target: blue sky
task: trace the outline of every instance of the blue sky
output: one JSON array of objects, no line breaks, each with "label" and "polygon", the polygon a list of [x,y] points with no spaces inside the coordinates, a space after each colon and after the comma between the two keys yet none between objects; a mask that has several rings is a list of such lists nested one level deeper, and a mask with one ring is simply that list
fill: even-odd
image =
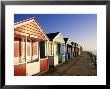
[{"label": "blue sky", "polygon": [[35,17],[37,21],[43,30],[47,35],[47,33],[56,32],[61,32],[64,38],[65,37],[69,37],[71,42],[72,41],[75,42],[81,45],[84,49],[85,50],[96,50],[97,48],[97,15],[95,14],[15,14],[14,17],[14,23],[18,22],[22,20],[29,19],[27,18]]}]

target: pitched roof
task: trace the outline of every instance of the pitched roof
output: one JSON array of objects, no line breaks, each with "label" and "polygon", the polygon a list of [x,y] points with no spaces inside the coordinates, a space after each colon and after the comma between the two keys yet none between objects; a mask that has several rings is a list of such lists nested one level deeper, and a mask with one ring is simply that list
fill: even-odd
[{"label": "pitched roof", "polygon": [[36,39],[37,41],[37,39],[42,41],[43,40],[48,40],[47,34],[46,36],[45,34],[42,30],[40,26],[38,24],[34,17],[33,17],[16,23],[14,25],[14,33],[17,37],[17,34],[19,36],[23,35],[24,36],[29,36]]},{"label": "pitched roof", "polygon": [[64,38],[65,43],[67,43],[67,42],[69,38]]},{"label": "pitched roof", "polygon": [[67,44],[68,49],[69,48],[72,48],[72,45],[71,44]]},{"label": "pitched roof", "polygon": [[46,34],[50,40],[50,41],[54,41],[52,40],[61,32],[55,32],[57,33],[52,33]]},{"label": "pitched roof", "polygon": [[74,42],[71,42],[72,45],[74,45]]}]

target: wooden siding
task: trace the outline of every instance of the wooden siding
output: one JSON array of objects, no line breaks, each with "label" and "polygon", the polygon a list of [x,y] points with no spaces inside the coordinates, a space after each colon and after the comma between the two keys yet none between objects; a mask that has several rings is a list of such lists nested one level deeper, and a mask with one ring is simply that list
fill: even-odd
[{"label": "wooden siding", "polygon": [[59,33],[54,39],[53,41],[55,41],[59,43],[65,43],[65,42],[61,33]]},{"label": "wooden siding", "polygon": [[49,67],[48,63],[48,59],[43,58],[45,59],[41,60],[40,61],[40,72],[42,72],[48,70],[48,65]]},{"label": "wooden siding", "polygon": [[78,48],[76,47],[74,47],[74,52],[78,52]]},{"label": "wooden siding", "polygon": [[30,46],[31,48],[31,43],[29,42],[27,42],[27,56],[31,56],[31,51]]},{"label": "wooden siding", "polygon": [[14,57],[19,57],[20,52],[19,54],[20,49],[19,46],[19,41],[14,41]]},{"label": "wooden siding", "polygon": [[54,45],[52,41],[49,41],[48,44],[48,54],[49,56],[53,56],[54,54],[53,55],[54,52],[53,51]]},{"label": "wooden siding", "polygon": [[14,57],[20,57],[21,55],[21,40],[18,38],[14,38]]},{"label": "wooden siding", "polygon": [[14,76],[26,76],[26,63],[23,63],[25,64],[14,65]]},{"label": "wooden siding", "polygon": [[37,52],[38,48],[38,42],[32,42],[32,55],[35,56],[33,55],[38,55],[38,50]]},{"label": "wooden siding", "polygon": [[54,56],[48,56],[49,66],[54,66]]},{"label": "wooden siding", "polygon": [[53,59],[54,62],[54,66],[57,66],[59,63],[58,56],[56,56],[58,55],[54,56],[54,61]]},{"label": "wooden siding", "polygon": [[32,63],[27,63],[26,70],[27,68],[27,75],[30,76],[36,74],[40,72],[40,62],[30,62]]}]

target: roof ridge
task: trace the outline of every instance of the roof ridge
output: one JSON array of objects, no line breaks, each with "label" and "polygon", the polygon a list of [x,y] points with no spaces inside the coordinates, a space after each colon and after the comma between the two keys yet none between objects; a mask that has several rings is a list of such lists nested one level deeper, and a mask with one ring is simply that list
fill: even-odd
[{"label": "roof ridge", "polygon": [[18,22],[14,23],[14,25],[22,23],[30,20],[35,19],[35,17],[30,17],[32,18],[28,18],[24,20],[22,20]]},{"label": "roof ridge", "polygon": [[61,32],[52,32],[50,33],[46,33],[48,34],[52,34],[59,33]]}]

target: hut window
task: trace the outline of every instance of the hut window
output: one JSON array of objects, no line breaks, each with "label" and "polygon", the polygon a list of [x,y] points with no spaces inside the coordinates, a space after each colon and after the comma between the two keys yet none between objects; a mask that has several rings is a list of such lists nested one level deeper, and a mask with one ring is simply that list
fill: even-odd
[{"label": "hut window", "polygon": [[28,51],[28,55],[27,55],[29,59],[26,61],[29,63],[35,62],[39,61],[38,54],[38,42],[32,41],[30,38],[30,41],[27,46],[29,47],[27,51]]},{"label": "hut window", "polygon": [[58,54],[61,54],[61,44],[58,44]]},{"label": "hut window", "polygon": [[26,39],[22,38],[21,49],[22,61],[26,61],[25,56],[25,50],[26,52],[25,48],[26,44],[25,46],[25,40]]},{"label": "hut window", "polygon": [[38,54],[38,42],[31,41],[31,46],[32,50],[31,48],[32,52],[31,50],[32,54],[31,52],[32,58],[31,56],[33,62],[34,61],[39,61]]},{"label": "hut window", "polygon": [[24,63],[25,61],[25,46],[24,39],[16,38],[14,38],[14,64]]},{"label": "hut window", "polygon": [[61,46],[61,54],[64,54],[65,47],[63,43]]},{"label": "hut window", "polygon": [[27,58],[26,58],[28,63],[29,62],[33,59],[31,59],[32,54],[31,56],[31,49],[32,51],[31,46],[31,40],[29,40],[31,39],[27,40]]},{"label": "hut window", "polygon": [[49,56],[52,56],[53,54],[53,46],[52,48],[53,45],[50,41],[48,45],[48,50]]},{"label": "hut window", "polygon": [[45,58],[46,54],[45,56],[46,49],[45,46],[45,42],[43,41],[41,42],[40,43],[40,58]]},{"label": "hut window", "polygon": [[52,54],[52,43],[51,45],[51,56]]}]

